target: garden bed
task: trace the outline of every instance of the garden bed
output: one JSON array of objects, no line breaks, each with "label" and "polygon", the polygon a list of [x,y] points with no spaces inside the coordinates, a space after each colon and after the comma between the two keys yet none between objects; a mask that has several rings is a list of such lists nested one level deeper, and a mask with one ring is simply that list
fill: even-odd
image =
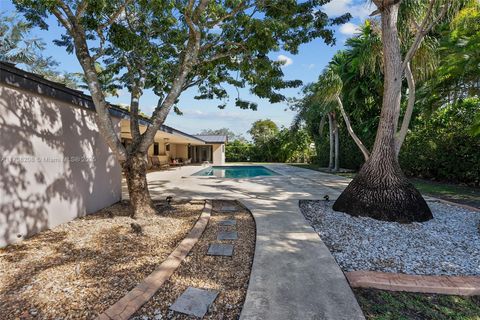
[{"label": "garden bed", "polygon": [[[255,222],[249,211],[232,201],[213,201],[213,209],[208,226],[199,240],[177,270],[155,295],[140,309],[132,319],[138,320],[161,319],[192,319],[192,317],[168,310],[173,303],[189,286],[202,289],[219,291],[219,294],[203,319],[238,319],[245,299],[253,259],[255,243]],[[233,257],[207,256],[208,246],[213,243],[234,244]],[[229,230],[238,232],[238,240],[216,240],[219,230]],[[219,220],[236,219],[236,226],[219,226]],[[238,210],[231,212],[220,212],[219,208],[224,205],[231,206],[236,204]]]},{"label": "garden bed", "polygon": [[302,212],[328,247],[340,266],[345,271],[352,271],[363,270],[425,275],[480,275],[480,234],[477,228],[480,220],[480,213],[459,207],[437,202],[428,202],[434,216],[432,220],[422,223],[403,224],[380,221],[363,217],[353,217],[344,213],[332,211],[333,202],[319,201],[300,201],[300,207]]},{"label": "garden bed", "polygon": [[[0,250],[0,312],[2,319],[34,318],[51,319],[59,318],[92,319],[123,296],[149,274],[163,261],[190,230],[203,210],[203,202],[191,203],[185,202],[168,205],[163,202],[155,202],[159,212],[158,216],[134,220],[130,216],[128,202],[120,202],[95,214],[76,219],[39,234],[18,244],[10,245]],[[135,233],[130,225],[133,221],[142,227],[142,234]]]}]

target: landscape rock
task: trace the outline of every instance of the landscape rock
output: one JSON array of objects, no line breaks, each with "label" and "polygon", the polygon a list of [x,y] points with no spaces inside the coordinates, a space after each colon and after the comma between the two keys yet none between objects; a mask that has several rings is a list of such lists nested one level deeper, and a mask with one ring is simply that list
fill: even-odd
[{"label": "landscape rock", "polygon": [[434,201],[428,202],[434,216],[432,220],[421,223],[404,224],[381,221],[365,217],[354,217],[344,213],[333,211],[332,207],[333,203],[324,201],[300,201],[301,211],[330,250],[340,266],[345,271],[367,270],[372,271],[395,272],[424,275],[480,275],[480,236],[477,229],[480,219],[480,213],[463,208]]}]

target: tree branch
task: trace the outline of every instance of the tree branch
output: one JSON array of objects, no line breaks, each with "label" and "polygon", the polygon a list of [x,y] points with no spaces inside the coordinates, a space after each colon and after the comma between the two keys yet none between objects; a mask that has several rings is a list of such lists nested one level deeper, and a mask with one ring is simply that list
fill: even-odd
[{"label": "tree branch", "polygon": [[[52,6],[51,11],[57,18],[61,24],[65,27],[74,41],[75,53],[79,62],[82,67],[95,108],[97,120],[96,122],[100,132],[105,139],[110,148],[115,152],[120,162],[126,161],[126,150],[118,136],[108,110],[109,108],[99,80],[94,61],[91,56],[86,38],[85,32],[82,25],[66,4],[61,0],[56,0],[57,6]],[[61,13],[59,9],[62,9],[66,16]]]},{"label": "tree branch", "polygon": [[124,57],[125,62],[130,79],[131,85],[132,85],[131,90],[130,115],[130,129],[132,136],[134,146],[135,145],[140,142],[140,138],[139,119],[139,101],[142,94],[142,91],[145,85],[146,77],[146,73],[144,69],[143,64],[141,64],[139,72],[140,76],[138,80],[136,80],[135,75],[135,71],[133,67],[129,61],[127,57]]},{"label": "tree branch", "polygon": [[[196,63],[200,49],[201,33],[196,29],[194,20],[190,16],[194,4],[194,0],[190,0],[188,7],[184,14],[186,22],[189,28],[189,35],[185,51],[180,63],[177,74],[173,81],[171,88],[164,100],[159,99],[159,102],[151,117],[152,123],[142,135],[142,140],[138,147],[139,152],[146,152],[151,144],[157,131],[164,122],[170,110],[180,95],[190,72]],[[195,14],[198,18],[205,8],[208,1],[206,0],[202,0],[198,7],[195,10]]]},{"label": "tree branch", "polygon": [[411,70],[410,63],[407,63],[407,66],[405,70],[405,75],[407,80],[409,93],[408,96],[408,101],[407,106],[400,131],[397,134],[395,138],[395,148],[396,153],[397,157],[407,134],[412,115],[415,102],[415,97],[416,91],[414,78]]},{"label": "tree branch", "polygon": [[237,7],[233,8],[230,12],[225,15],[221,17],[216,20],[208,22],[206,25],[209,28],[211,28],[220,23],[234,16],[241,11],[248,8],[250,6],[246,3],[248,2],[241,2]]},{"label": "tree branch", "polygon": [[425,37],[438,22],[447,13],[450,2],[447,2],[443,7],[440,13],[429,23],[427,22],[430,20],[436,0],[430,0],[429,6],[426,14],[422,22],[418,28],[413,43],[407,52],[407,53],[402,64],[402,71],[405,71],[407,65],[411,60],[420,46],[420,45]]},{"label": "tree branch", "polygon": [[339,96],[337,95],[336,99],[338,103],[347,128],[347,130],[354,141],[359,148],[363,155],[366,162],[369,158],[370,154],[369,152],[360,139],[354,132],[350,122],[349,118],[344,109],[343,103],[342,102]]},{"label": "tree branch", "polygon": [[75,14],[76,18],[80,18],[82,16],[88,5],[88,4],[87,0],[83,0],[79,3],[81,4],[78,4],[77,9]]},{"label": "tree branch", "polygon": [[61,12],[56,8],[52,8],[52,10],[51,10],[53,14],[65,28],[69,33],[72,33],[73,30],[72,25],[68,20],[67,18],[63,16]]},{"label": "tree branch", "polygon": [[132,0],[125,0],[125,1],[118,9],[109,19],[106,23],[100,25],[98,29],[99,30],[101,31],[107,27],[113,24],[115,21],[124,11],[126,7]]}]

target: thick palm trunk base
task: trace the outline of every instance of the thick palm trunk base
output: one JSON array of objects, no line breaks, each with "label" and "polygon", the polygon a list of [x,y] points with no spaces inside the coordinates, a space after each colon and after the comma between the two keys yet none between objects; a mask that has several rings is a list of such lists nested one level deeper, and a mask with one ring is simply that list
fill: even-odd
[{"label": "thick palm trunk base", "polygon": [[130,201],[133,211],[133,217],[138,218],[146,216],[155,215],[157,212],[150,197],[146,175],[147,169],[147,163],[142,155],[135,155],[133,156],[129,156],[123,166],[126,178],[129,193]]},{"label": "thick palm trunk base", "polygon": [[364,165],[359,173],[351,182],[335,202],[333,206],[333,210],[344,212],[353,216],[363,216],[385,221],[393,221],[402,223],[423,222],[432,219],[433,217],[430,209],[420,193],[403,174],[396,160],[392,160],[394,163],[379,165],[374,165],[373,161],[368,161]]}]

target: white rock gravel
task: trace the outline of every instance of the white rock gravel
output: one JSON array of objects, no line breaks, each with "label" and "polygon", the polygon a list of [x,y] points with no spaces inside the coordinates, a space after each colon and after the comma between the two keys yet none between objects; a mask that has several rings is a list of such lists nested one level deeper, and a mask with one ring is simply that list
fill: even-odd
[{"label": "white rock gravel", "polygon": [[428,202],[434,216],[432,220],[422,223],[402,224],[391,222],[386,222],[363,217],[353,217],[344,213],[332,210],[333,201],[300,201],[300,207],[301,211],[330,250],[340,266],[345,271],[365,270],[427,275],[480,275],[480,234],[477,228],[480,220],[480,213],[459,207],[432,201]]}]

